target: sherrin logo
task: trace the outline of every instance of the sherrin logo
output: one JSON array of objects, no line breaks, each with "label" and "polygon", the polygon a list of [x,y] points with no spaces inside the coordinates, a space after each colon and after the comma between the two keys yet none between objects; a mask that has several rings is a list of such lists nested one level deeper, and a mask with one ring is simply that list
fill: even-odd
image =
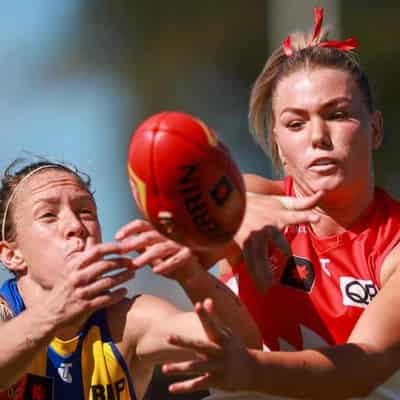
[{"label": "sherrin logo", "polygon": [[378,291],[377,287],[371,280],[367,280],[357,279],[353,277],[340,277],[340,287],[342,295],[343,301],[344,306],[353,306],[362,308],[366,308],[372,300],[376,295]]}]

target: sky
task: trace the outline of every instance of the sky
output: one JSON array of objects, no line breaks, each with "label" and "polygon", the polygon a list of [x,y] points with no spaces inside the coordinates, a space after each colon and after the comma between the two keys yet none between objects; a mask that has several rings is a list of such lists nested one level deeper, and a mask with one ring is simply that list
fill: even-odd
[{"label": "sky", "polygon": [[[0,170],[4,169],[14,158],[35,155],[45,156],[55,160],[71,162],[91,176],[103,231],[103,240],[111,240],[116,230],[136,216],[126,175],[126,156],[121,140],[126,140],[126,125],[122,124],[122,115],[127,109],[138,110],[140,106],[132,93],[126,91],[123,84],[106,68],[90,69],[82,67],[73,58],[73,54],[68,58],[72,40],[77,40],[75,30],[78,23],[81,0],[42,0],[38,2],[3,2],[0,17],[0,123]],[[188,301],[180,288],[174,283],[163,278],[154,276],[148,268],[139,272],[134,280],[128,285],[130,293],[147,292],[160,295],[182,307],[188,307]],[[10,276],[4,270],[0,270],[0,282]]]}]

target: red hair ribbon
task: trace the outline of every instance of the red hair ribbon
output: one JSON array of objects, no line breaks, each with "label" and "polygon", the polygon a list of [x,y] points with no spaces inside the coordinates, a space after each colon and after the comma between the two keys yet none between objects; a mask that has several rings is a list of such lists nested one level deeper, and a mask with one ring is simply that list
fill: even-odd
[{"label": "red hair ribbon", "polygon": [[[323,8],[314,8],[314,32],[312,37],[306,47],[310,47],[314,45],[320,47],[324,47],[335,48],[341,51],[347,51],[352,50],[358,47],[358,41],[354,38],[349,38],[342,41],[326,41],[318,43],[315,43],[318,39],[320,35],[323,20],[324,12]],[[282,46],[285,54],[289,57],[293,54],[293,50],[291,46],[291,39],[290,35],[283,41]]]}]

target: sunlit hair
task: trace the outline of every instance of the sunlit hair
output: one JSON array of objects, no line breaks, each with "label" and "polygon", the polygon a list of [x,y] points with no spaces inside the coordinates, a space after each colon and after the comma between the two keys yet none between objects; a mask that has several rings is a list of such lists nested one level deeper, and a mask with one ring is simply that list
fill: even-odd
[{"label": "sunlit hair", "polygon": [[0,224],[1,240],[5,240],[9,242],[15,241],[16,237],[16,233],[14,219],[14,199],[20,183],[25,178],[30,179],[30,176],[46,171],[53,168],[67,172],[74,176],[78,181],[88,192],[92,194],[90,187],[91,181],[88,175],[80,171],[74,166],[59,162],[55,162],[40,158],[40,160],[32,162],[22,158],[18,158],[9,165],[5,170],[1,179],[0,194]]},{"label": "sunlit hair", "polygon": [[313,41],[313,45],[309,45],[311,36],[297,31],[291,37],[291,45],[293,53],[290,57],[285,54],[283,47],[277,48],[268,59],[262,71],[258,77],[251,92],[249,110],[249,121],[250,129],[257,142],[271,158],[275,167],[281,171],[282,167],[272,129],[275,123],[272,105],[278,83],[293,73],[307,69],[326,68],[335,69],[346,72],[351,76],[360,90],[367,109],[372,112],[374,108],[369,82],[353,52],[340,50],[335,48],[319,47],[318,44],[327,39],[327,33],[323,32],[317,39]]}]

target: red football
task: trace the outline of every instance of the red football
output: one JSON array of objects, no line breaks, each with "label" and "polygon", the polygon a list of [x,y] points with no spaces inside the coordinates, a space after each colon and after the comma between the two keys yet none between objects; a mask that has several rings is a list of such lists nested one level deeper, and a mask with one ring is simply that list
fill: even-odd
[{"label": "red football", "polygon": [[128,169],[129,179],[136,203],[145,218],[149,220],[156,229],[166,236],[186,246],[196,249],[219,245],[231,239],[239,228],[245,211],[245,191],[241,173],[230,155],[228,150],[218,139],[215,133],[201,121],[190,115],[180,112],[160,112],[145,120],[134,132],[129,146],[128,159]]}]

